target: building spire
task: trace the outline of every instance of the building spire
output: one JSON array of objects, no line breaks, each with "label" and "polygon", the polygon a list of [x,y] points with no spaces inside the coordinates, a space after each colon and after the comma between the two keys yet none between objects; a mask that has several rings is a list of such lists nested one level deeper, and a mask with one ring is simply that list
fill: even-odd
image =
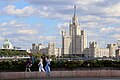
[{"label": "building spire", "polygon": [[74,6],[74,17],[76,14],[76,6]]}]

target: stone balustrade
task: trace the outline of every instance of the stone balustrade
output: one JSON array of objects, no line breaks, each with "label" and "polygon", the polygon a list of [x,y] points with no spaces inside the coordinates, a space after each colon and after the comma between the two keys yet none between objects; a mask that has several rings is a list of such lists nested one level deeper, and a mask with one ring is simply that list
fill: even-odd
[{"label": "stone balustrade", "polygon": [[[78,70],[80,71],[51,71],[50,76],[50,77],[54,78],[59,77],[120,77],[120,70],[80,70],[82,71]],[[0,80],[4,80],[17,79],[31,79],[42,78],[46,78],[46,73],[44,72],[0,72]]]}]

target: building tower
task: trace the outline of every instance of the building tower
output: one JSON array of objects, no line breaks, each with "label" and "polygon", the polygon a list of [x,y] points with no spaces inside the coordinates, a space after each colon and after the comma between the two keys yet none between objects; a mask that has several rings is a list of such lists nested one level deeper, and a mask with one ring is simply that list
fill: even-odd
[{"label": "building tower", "polygon": [[66,55],[67,54],[71,55],[75,55],[82,56],[80,55],[84,53],[82,53],[83,51],[87,46],[87,38],[86,33],[83,29],[82,31],[79,23],[78,18],[76,14],[76,6],[74,6],[74,14],[72,20],[69,25],[69,35],[63,35],[62,37],[63,41],[62,39],[63,42],[62,43],[63,47],[62,45],[63,49],[62,47],[63,51],[63,54]]},{"label": "building tower", "polygon": [[117,42],[117,45],[120,50],[120,38]]},{"label": "building tower", "polygon": [[117,50],[117,45],[115,44],[107,44],[107,48],[109,49],[109,57],[115,57],[116,53],[115,55],[116,48]]}]

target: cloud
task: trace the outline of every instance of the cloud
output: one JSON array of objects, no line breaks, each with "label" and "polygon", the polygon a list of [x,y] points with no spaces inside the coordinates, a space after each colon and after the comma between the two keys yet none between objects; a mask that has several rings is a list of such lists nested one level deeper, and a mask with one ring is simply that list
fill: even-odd
[{"label": "cloud", "polygon": [[0,37],[0,41],[3,41],[4,39],[4,37]]},{"label": "cloud", "polygon": [[115,34],[111,36],[113,37],[113,38],[118,40],[119,38],[120,40],[120,34]]},{"label": "cloud", "polygon": [[56,40],[56,36],[40,36],[38,37],[40,41],[45,42],[52,42]]},{"label": "cloud", "polygon": [[106,0],[91,0],[93,1],[87,0],[76,0],[75,3],[78,4],[85,5],[89,5],[93,4],[100,3],[104,2]]},{"label": "cloud", "polygon": [[57,29],[58,33],[56,34],[62,34],[62,31],[64,31],[68,32],[69,28],[69,23],[67,22],[63,22],[65,23],[58,23],[57,25]]},{"label": "cloud", "polygon": [[0,34],[3,36],[10,35],[14,33],[12,32],[4,32]]},{"label": "cloud", "polygon": [[[87,0],[59,0],[61,1],[55,0],[48,0],[50,1],[46,0],[43,1],[39,0],[33,0],[35,1],[31,0],[25,0],[28,2],[37,6],[47,6],[53,9],[54,13],[58,13],[57,12],[61,14],[66,14],[64,13],[71,14],[73,11],[73,6],[75,6],[76,5],[78,9],[79,7],[79,12],[81,13],[85,12],[86,14],[86,11],[91,12],[96,11],[94,10],[98,10],[97,11],[101,9],[97,6],[95,5],[99,3],[104,3],[105,0],[91,0],[93,1]],[[98,8],[100,9],[96,9],[97,8]]]},{"label": "cloud", "polygon": [[120,28],[118,27],[106,27],[108,28],[103,27],[101,29],[100,27],[100,32],[108,32],[106,33],[115,32],[119,32],[120,30]]},{"label": "cloud", "polygon": [[107,24],[112,23],[120,23],[120,19],[118,18],[114,18],[110,17],[112,18],[103,18],[102,20],[106,22]]},{"label": "cloud", "polygon": [[[18,8],[14,5],[9,5],[5,7],[4,6],[3,12],[4,10],[4,13],[11,15],[20,16],[18,17],[30,16],[34,15],[35,16],[43,17],[53,19],[59,20],[70,21],[71,18],[73,14],[73,6],[76,5],[77,7],[77,14],[79,18],[80,16],[80,21],[96,21],[94,22],[98,21],[102,21],[102,17],[104,20],[104,16],[108,16],[104,14],[109,13],[110,10],[108,8],[110,7],[110,9],[113,10],[110,6],[105,7],[102,6],[105,5],[110,4],[109,1],[103,0],[91,0],[93,1],[85,0],[75,0],[77,1],[71,0],[70,1],[68,0],[63,1],[65,0],[58,1],[54,0],[47,1],[49,0],[39,1],[41,0],[25,0],[25,1],[30,3],[33,5],[26,6],[22,8]],[[115,10],[117,11],[118,11],[120,10]],[[112,17],[111,20],[112,22]],[[116,3],[115,5],[117,5]],[[117,4],[117,1],[116,2]]]},{"label": "cloud", "polygon": [[65,23],[58,23],[57,26],[59,29],[66,29],[69,25],[69,23],[67,22],[63,22]]},{"label": "cloud", "polygon": [[36,9],[31,6],[25,6],[24,8],[20,9],[19,10],[16,6],[12,5],[7,5],[9,6],[4,7],[4,9],[3,9],[6,14],[14,15],[19,16],[29,16],[35,13]]},{"label": "cloud", "polygon": [[91,4],[104,2],[104,0],[91,0],[93,1],[87,0],[74,0],[76,1],[72,0],[59,0],[61,1],[55,0],[48,0],[50,1],[46,0],[43,1],[39,0],[25,0],[32,4],[39,5],[45,5],[43,4],[50,5],[54,5],[52,4],[57,5],[67,5],[74,4],[78,5],[76,4],[86,5],[90,5]]},{"label": "cloud", "polygon": [[28,35],[36,34],[38,32],[35,30],[18,30],[17,33],[20,34],[30,34]]},{"label": "cloud", "polygon": [[[14,5],[9,5],[5,7],[4,6],[3,12],[4,10],[4,13],[12,15],[21,16],[29,16],[33,15],[41,17],[45,17],[55,19],[60,19],[69,21],[71,17],[72,14],[73,16],[73,6],[76,5],[77,7],[77,11],[79,18],[80,16],[82,21],[83,20],[87,21],[92,20],[92,21],[99,20],[101,17],[108,16],[104,14],[108,13],[106,14],[111,13],[109,12],[116,14],[119,14],[119,5],[120,3],[118,5],[118,1],[110,1],[112,2],[105,0],[91,0],[93,1],[87,0],[62,0],[58,1],[54,0],[48,0],[50,1],[46,0],[43,1],[39,0],[25,0],[25,1],[30,3],[31,5],[23,7],[24,8],[18,8]],[[112,4],[112,3],[116,3],[116,4],[108,6],[104,6],[102,5],[107,5]],[[118,12],[111,12],[113,10],[118,11]]]},{"label": "cloud", "polygon": [[0,31],[4,31],[8,29],[6,28],[0,28]]},{"label": "cloud", "polygon": [[[16,20],[12,20],[8,22],[4,22],[0,23],[0,30],[1,36],[0,34],[1,37],[14,38],[17,36],[17,38],[22,36],[26,37],[30,37],[34,35],[35,36],[37,36],[40,32],[38,31],[42,29],[37,29],[41,27],[41,24],[40,23],[36,24],[28,24],[24,22],[20,21],[19,22]],[[34,25],[35,28],[33,28]]]},{"label": "cloud", "polygon": [[76,12],[80,13],[78,12],[82,13],[87,11],[84,10],[85,7],[88,8],[88,11],[86,12],[90,12],[89,5],[95,4],[101,2],[105,1],[103,0],[91,0],[93,1],[85,0],[86,1],[82,0],[75,0],[77,1],[71,0],[70,1],[68,0],[63,1],[65,0],[58,1],[52,0],[49,1],[47,0],[42,1],[38,0],[26,0],[24,1],[28,2],[32,4],[36,4],[33,6],[26,6],[22,8],[18,8],[14,5],[9,5],[3,8],[3,12],[10,15],[20,16],[20,17],[35,15],[35,16],[44,17],[55,19],[69,20],[70,19],[72,14],[73,14],[73,5],[77,5],[77,6],[79,9],[80,10]]},{"label": "cloud", "polygon": [[36,37],[34,36],[25,36],[24,34],[24,36],[10,37],[9,38],[10,41],[12,41],[13,45],[19,47],[21,47],[23,49],[27,49],[31,47],[32,42],[35,42],[36,41]]},{"label": "cloud", "polygon": [[106,26],[97,22],[87,22],[83,24],[82,25],[81,23],[82,27],[91,28],[95,28],[93,29],[98,28],[104,26]]},{"label": "cloud", "polygon": [[16,0],[0,0],[0,1],[11,2],[18,1]]},{"label": "cloud", "polygon": [[98,33],[97,35],[96,33],[91,31],[87,31],[87,35],[91,37],[98,37]]},{"label": "cloud", "polygon": [[106,8],[104,10],[105,13],[110,15],[113,16],[120,16],[120,2],[117,3]]},{"label": "cloud", "polygon": [[36,39],[35,36],[20,36],[12,38],[16,43],[19,42],[30,42],[35,40]]},{"label": "cloud", "polygon": [[0,23],[0,27],[10,27],[21,28],[26,27],[31,25],[28,24],[24,24],[26,23],[19,22],[15,20],[10,20],[12,21]]},{"label": "cloud", "polygon": [[[100,38],[107,39],[108,37],[109,41],[111,36],[113,37],[113,34],[117,33],[119,34],[120,17],[119,19],[120,12],[119,8],[120,2],[119,0],[24,0],[26,4],[28,1],[28,5],[22,5],[22,8],[18,7],[19,6],[14,3],[9,4],[5,4],[8,6],[1,6],[4,7],[0,12],[0,15],[4,16],[5,15],[13,17],[17,19],[18,20],[14,20],[7,22],[0,23],[0,27],[1,37],[3,32],[4,36],[9,35],[13,37],[14,38],[15,38],[17,34],[17,37],[21,37],[21,38],[18,39],[22,41],[24,41],[24,39],[27,44],[27,40],[26,39],[28,38],[34,35],[36,38],[36,39],[30,42],[36,41],[37,38],[41,41],[44,42],[53,41],[55,40],[55,36],[42,36],[43,35],[38,33],[41,32],[41,28],[37,28],[36,30],[36,26],[40,26],[42,25],[37,23],[38,24],[33,25],[19,21],[19,20],[24,19],[26,20],[26,17],[30,18],[37,17],[37,18],[41,17],[46,19],[53,20],[53,19],[59,22],[56,28],[57,28],[56,33],[53,34],[60,33],[64,29],[69,30],[69,21],[70,23],[72,16],[73,18],[73,7],[74,5],[77,6],[77,10],[76,11],[82,28],[87,30],[88,36],[90,36],[88,41],[95,40],[99,42],[102,41],[106,41],[107,43],[107,40],[103,40]],[[12,32],[12,35],[10,35],[11,34],[6,32]],[[43,30],[44,32],[44,28],[42,28]],[[25,40],[25,37],[28,37],[26,38]],[[35,26],[34,28],[32,27]],[[23,34],[28,34],[26,35]],[[114,37],[116,36],[115,34]],[[3,1],[5,0],[1,0]],[[23,36],[22,38],[21,36]],[[54,25],[54,22],[53,23]],[[38,37],[39,36],[39,38]]]},{"label": "cloud", "polygon": [[84,15],[86,16],[82,16],[81,15],[80,20],[85,21],[95,21],[95,22],[100,20],[102,19],[98,16],[88,15]]},{"label": "cloud", "polygon": [[52,8],[44,6],[39,6],[41,7],[33,6],[35,7],[31,6],[25,6],[24,8],[20,9],[18,8],[14,5],[9,5],[3,8],[3,10],[4,14],[13,15],[18,17],[22,17],[27,16],[25,17],[29,16],[33,16],[31,15],[42,17],[48,17],[52,19],[57,19],[61,18],[65,20],[67,19],[68,21],[69,15],[64,15],[64,16],[63,18],[63,14],[57,12]]}]

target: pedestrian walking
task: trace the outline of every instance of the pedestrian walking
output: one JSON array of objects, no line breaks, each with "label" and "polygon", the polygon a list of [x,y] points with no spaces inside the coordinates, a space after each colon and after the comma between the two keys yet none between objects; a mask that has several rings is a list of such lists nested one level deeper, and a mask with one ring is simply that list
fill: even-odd
[{"label": "pedestrian walking", "polygon": [[30,69],[32,65],[32,60],[31,59],[27,59],[26,70],[24,71],[29,72],[31,72],[31,69]]},{"label": "pedestrian walking", "polygon": [[46,60],[46,64],[45,68],[47,77],[50,76],[50,60],[48,56],[47,56]]},{"label": "pedestrian walking", "polygon": [[44,68],[43,67],[43,61],[42,56],[39,60],[39,65],[38,63],[39,68],[39,72],[41,72],[41,71],[45,72]]}]

